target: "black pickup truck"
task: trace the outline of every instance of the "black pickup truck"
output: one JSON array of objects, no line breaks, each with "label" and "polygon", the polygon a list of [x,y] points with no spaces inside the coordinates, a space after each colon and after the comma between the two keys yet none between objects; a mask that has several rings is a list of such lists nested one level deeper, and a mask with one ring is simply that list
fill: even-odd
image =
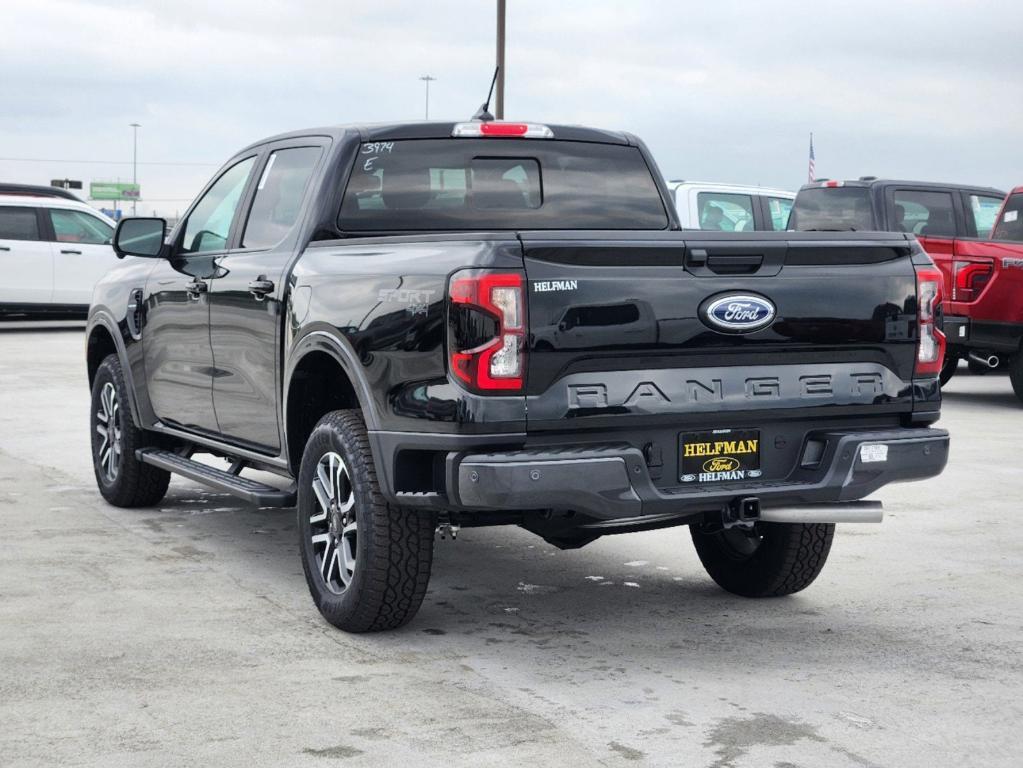
[{"label": "black pickup truck", "polygon": [[689,525],[702,563],[722,588],[751,597],[791,594],[813,582],[828,555],[836,522],[881,520],[880,502],[861,500],[887,483],[937,476],[947,461],[948,434],[930,426],[939,418],[941,357],[940,276],[911,235],[891,233],[722,233],[681,231],[666,187],[646,147],[632,135],[569,126],[476,121],[328,128],[281,135],[243,149],[213,178],[169,237],[161,219],[128,219],[116,230],[115,249],[130,258],[97,285],[86,334],[93,456],[99,491],[115,506],[143,506],[160,502],[172,472],[263,506],[296,506],[301,555],[312,596],[326,620],[349,632],[395,628],[413,617],[427,589],[436,530],[515,523],[561,548],[577,548],[607,534]]}]

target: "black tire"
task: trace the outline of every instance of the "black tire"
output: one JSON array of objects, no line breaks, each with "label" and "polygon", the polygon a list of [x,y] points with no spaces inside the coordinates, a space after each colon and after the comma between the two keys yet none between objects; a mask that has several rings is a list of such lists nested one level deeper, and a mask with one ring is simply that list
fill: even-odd
[{"label": "black tire", "polygon": [[[111,354],[100,364],[93,382],[90,415],[91,446],[94,472],[101,495],[112,505],[129,508],[151,506],[160,502],[166,494],[170,480],[170,472],[139,462],[135,456],[136,450],[156,444],[156,436],[136,427],[132,417],[128,390],[119,360],[115,354]],[[114,440],[106,440],[104,432],[109,435],[112,427]]]},{"label": "black tire", "polygon": [[[388,504],[381,495],[363,418],[358,411],[345,410],[328,413],[318,422],[305,446],[300,466],[297,517],[301,556],[306,579],[314,602],[325,619],[338,628],[353,633],[387,630],[402,626],[413,618],[425,597],[431,571],[436,518],[431,512],[405,509]],[[329,492],[331,513],[326,512],[314,486],[322,462],[331,467],[332,456],[337,456],[345,465],[332,480],[337,490]],[[341,559],[351,552],[354,556],[350,574]],[[328,540],[314,543],[313,536],[328,536]],[[330,490],[321,484],[321,493]],[[347,582],[341,579],[342,569]]]},{"label": "black tire", "polygon": [[1010,381],[1014,392],[1019,400],[1023,402],[1023,351],[1013,356],[1008,362]]},{"label": "black tire", "polygon": [[960,360],[959,356],[951,355],[947,355],[943,363],[939,376],[941,386],[945,386],[953,377],[956,374]]},{"label": "black tire", "polygon": [[809,586],[823,569],[831,547],[835,524],[807,524],[757,523],[751,532],[735,527],[728,530],[706,533],[697,526],[691,526],[691,534],[699,557],[708,574],[725,590],[746,597],[771,597],[793,594]]}]

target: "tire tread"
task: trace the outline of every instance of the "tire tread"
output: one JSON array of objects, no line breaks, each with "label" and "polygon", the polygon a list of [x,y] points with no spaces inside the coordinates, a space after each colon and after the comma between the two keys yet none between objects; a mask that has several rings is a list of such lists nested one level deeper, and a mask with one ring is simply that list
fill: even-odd
[{"label": "tire tread", "polygon": [[108,379],[115,387],[122,415],[122,452],[121,465],[114,483],[108,486],[102,479],[95,447],[95,434],[90,435],[94,471],[100,492],[107,501],[115,506],[127,508],[149,507],[158,503],[165,497],[170,481],[170,472],[144,463],[136,459],[135,450],[156,444],[155,436],[136,426],[130,411],[130,395],[117,354],[111,354],[102,361],[94,379],[90,411],[90,430],[94,432],[92,422],[96,405],[97,393]]},{"label": "tire tread", "polygon": [[710,576],[725,590],[746,597],[775,597],[789,595],[805,589],[817,578],[826,563],[834,537],[835,524],[814,523],[806,524],[761,523],[764,538],[759,548],[743,561],[728,554],[718,534],[707,534],[694,527],[690,530],[699,558]]},{"label": "tire tread", "polygon": [[[311,572],[304,551],[303,560],[311,592],[324,617],[336,626],[350,632],[373,632],[398,628],[411,620],[420,608],[428,586],[432,564],[435,518],[432,513],[404,508],[387,503],[380,490],[364,421],[360,412],[351,409],[327,413],[315,427],[307,445],[307,450],[327,431],[332,432],[345,448],[346,457],[354,484],[358,476],[370,502],[357,513],[369,522],[370,550],[374,555],[359,563],[358,599],[350,606],[320,588],[317,574]],[[303,463],[319,459],[303,455]],[[300,519],[300,535],[304,535]]]}]

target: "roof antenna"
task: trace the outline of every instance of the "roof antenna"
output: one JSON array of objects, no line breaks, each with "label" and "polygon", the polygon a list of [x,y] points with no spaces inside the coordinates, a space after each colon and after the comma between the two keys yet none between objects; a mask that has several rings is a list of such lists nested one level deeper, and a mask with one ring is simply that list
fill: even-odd
[{"label": "roof antenna", "polygon": [[499,64],[495,69],[489,92],[486,100],[472,117],[472,120],[487,122],[495,120],[494,116],[490,113],[489,108],[490,103],[500,68]]}]

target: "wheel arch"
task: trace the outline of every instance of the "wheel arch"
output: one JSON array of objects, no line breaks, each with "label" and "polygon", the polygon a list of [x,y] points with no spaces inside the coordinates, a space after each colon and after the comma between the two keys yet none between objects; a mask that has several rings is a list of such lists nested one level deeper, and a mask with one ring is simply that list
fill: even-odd
[{"label": "wheel arch", "polygon": [[99,313],[90,318],[86,330],[86,356],[88,384],[91,390],[99,367],[109,354],[116,354],[121,365],[123,375],[129,391],[129,403],[131,415],[136,426],[142,425],[137,399],[137,394],[131,365],[129,363],[123,338],[117,330],[117,324],[105,314]]},{"label": "wheel arch", "polygon": [[346,342],[333,333],[319,330],[306,334],[295,344],[289,357],[283,396],[283,421],[288,463],[293,475],[297,478],[303,449],[315,425],[324,414],[338,409],[359,409],[369,430],[376,429],[379,423],[375,406],[369,387],[359,372],[359,364],[354,352]]},{"label": "wheel arch", "polygon": [[86,346],[87,372],[88,382],[91,389],[99,367],[105,358],[111,354],[117,354],[120,358],[120,353],[112,333],[103,323],[97,323],[88,333]]}]

